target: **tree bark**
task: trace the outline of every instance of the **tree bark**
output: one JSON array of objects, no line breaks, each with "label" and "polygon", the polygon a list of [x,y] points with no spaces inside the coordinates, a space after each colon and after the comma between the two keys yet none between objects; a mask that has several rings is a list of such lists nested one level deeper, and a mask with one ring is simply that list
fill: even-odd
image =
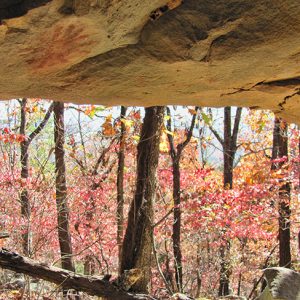
[{"label": "tree bark", "polygon": [[[237,108],[234,123],[232,130],[231,113],[231,107],[224,107],[224,136],[223,141],[220,137],[217,139],[221,142],[223,149],[224,166],[223,177],[223,181],[224,189],[233,189],[233,176],[234,160],[237,149],[237,141],[239,126],[241,118],[242,108],[240,107]],[[220,275],[219,296],[225,296],[229,294],[230,272],[231,274],[229,258],[230,246],[230,241],[222,237],[223,243],[220,248],[220,254],[221,262]],[[226,228],[224,228],[224,233],[226,232]]]},{"label": "tree bark", "polygon": [[28,191],[26,187],[26,182],[29,176],[29,147],[31,143],[34,139],[42,130],[46,125],[51,115],[53,108],[53,104],[51,104],[43,120],[27,138],[26,133],[27,120],[26,113],[27,99],[23,98],[20,102],[21,106],[20,131],[20,134],[24,136],[25,138],[20,144],[21,160],[21,180],[25,186],[21,189],[20,193],[21,213],[22,217],[27,221],[27,224],[22,235],[23,245],[23,251],[24,255],[29,256],[31,255],[31,240],[30,225],[31,209],[29,196]]},{"label": "tree bark", "polygon": [[[175,147],[173,136],[170,134],[168,134],[168,139],[170,147],[170,154],[172,161],[173,185],[174,217],[172,238],[173,242],[174,263],[175,267],[175,276],[177,289],[179,292],[183,292],[183,269],[182,262],[181,239],[181,185],[180,164],[181,156],[183,151],[190,141],[192,137],[193,131],[195,125],[198,107],[195,108],[196,113],[193,115],[190,127],[187,133],[185,140],[177,145],[177,147]],[[168,131],[172,131],[170,110],[167,106],[167,112],[168,116],[167,127]]]},{"label": "tree bark", "polygon": [[[121,271],[122,249],[123,231],[124,231],[123,227],[124,221],[124,173],[125,161],[125,144],[126,132],[126,128],[125,124],[121,121],[121,126],[120,141],[119,143],[120,147],[118,155],[118,162],[117,185],[117,217],[116,215],[117,221],[117,241],[118,247],[119,267],[119,274]],[[127,108],[121,105],[120,119],[125,118],[126,114]]]},{"label": "tree bark", "polygon": [[180,182],[180,162],[179,164],[180,157],[177,156],[173,161],[173,189],[174,211],[173,233],[172,236],[173,242],[173,246],[175,269],[175,276],[177,288],[179,292],[182,292],[183,282],[182,258],[181,245],[181,210],[180,206],[181,202],[180,189],[181,191]]},{"label": "tree bark", "polygon": [[224,136],[223,157],[224,161],[223,180],[223,184],[225,189],[232,189],[233,185],[233,162],[235,151],[235,150],[232,144],[231,125],[231,107],[225,107],[224,110]]},{"label": "tree bark", "polygon": [[[281,186],[279,192],[279,221],[279,236],[278,234],[279,242],[279,265],[284,267],[291,268],[291,257],[290,234],[290,219],[291,215],[290,204],[290,196],[291,189],[290,182],[286,181],[284,178],[281,182]],[[286,123],[282,119],[276,117],[274,121],[273,141],[272,158],[273,162],[271,168],[273,170],[278,170],[283,167],[284,161],[280,162],[274,162],[275,159],[279,159],[285,157],[288,159],[288,142],[287,131],[288,127]]]},{"label": "tree bark", "polygon": [[[24,233],[22,235],[22,240],[23,252],[25,256],[30,256],[31,252],[30,225],[30,221],[31,211],[29,199],[28,191],[26,187],[26,182],[29,176],[28,169],[29,168],[28,163],[28,159],[29,155],[28,151],[29,145],[28,141],[25,137],[25,140],[20,143],[21,157],[21,180],[25,186],[21,188],[20,194],[21,210],[21,216],[25,219],[27,223],[24,229]],[[24,98],[20,101],[21,105],[21,117],[20,130],[20,134],[26,136],[26,122],[27,124],[26,115],[26,110],[27,100],[28,99]]]},{"label": "tree bark", "polygon": [[151,237],[153,229],[152,225],[153,221],[153,204],[156,186],[156,172],[158,163],[160,138],[164,117],[164,107],[150,107],[145,109],[145,116],[141,132],[140,141],[138,145],[137,162],[137,168],[136,191],[129,212],[127,229],[124,237],[121,266],[121,273],[124,273],[124,271],[136,268],[141,270],[143,273],[142,279],[137,282],[133,288],[134,291],[148,293],[151,276],[152,242]]},{"label": "tree bark", "polygon": [[220,246],[220,256],[221,260],[220,267],[220,277],[219,290],[218,295],[221,296],[225,296],[229,295],[230,277],[231,272],[230,265],[229,255],[230,249],[230,241],[224,238],[223,242],[224,244]]},{"label": "tree bark", "polygon": [[119,287],[106,280],[101,279],[98,277],[88,276],[76,274],[73,272],[61,269],[56,267],[48,266],[46,264],[37,262],[31,259],[24,257],[12,252],[2,249],[0,252],[0,264],[1,268],[7,269],[51,282],[63,287],[65,289],[73,289],[82,291],[94,296],[102,297],[109,300],[113,300],[117,299],[122,300],[138,300],[155,299],[146,295],[136,295],[125,292]]},{"label": "tree bark", "polygon": [[70,233],[69,228],[69,214],[67,202],[66,170],[65,165],[65,159],[64,144],[65,140],[64,121],[64,104],[60,102],[54,102],[54,129],[55,151],[55,163],[56,185],[56,198],[57,210],[58,230],[58,234],[61,256],[61,262],[62,268],[67,270],[74,271],[74,268],[72,256],[72,249]]}]

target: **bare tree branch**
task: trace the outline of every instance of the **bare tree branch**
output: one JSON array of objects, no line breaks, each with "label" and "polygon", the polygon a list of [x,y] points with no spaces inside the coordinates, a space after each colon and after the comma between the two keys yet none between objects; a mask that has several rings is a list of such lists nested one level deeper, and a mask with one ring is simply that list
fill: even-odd
[{"label": "bare tree branch", "polygon": [[[224,141],[217,131],[215,130],[211,124],[208,124],[208,126],[210,130],[214,135],[219,142],[222,146],[223,148],[224,144]],[[201,112],[203,112],[202,108],[199,108]],[[212,117],[212,113],[210,113],[211,118]]]},{"label": "bare tree branch", "polygon": [[210,125],[209,124],[209,128],[214,135],[222,146],[224,145],[224,141],[216,130]]},{"label": "bare tree branch", "polygon": [[53,110],[54,104],[53,102],[52,102],[45,115],[44,119],[42,121],[34,131],[29,135],[28,140],[29,145],[35,137],[41,132],[47,123],[50,117]]},{"label": "bare tree branch", "polygon": [[98,158],[93,169],[92,174],[93,175],[97,175],[98,169],[102,161],[104,160],[105,156],[111,148],[114,143],[115,142],[117,138],[115,137],[114,137],[111,142],[109,146],[103,150],[99,157]]},{"label": "bare tree branch", "polygon": [[[169,293],[171,296],[173,293],[173,292],[172,288],[166,279],[166,278],[163,273],[162,269],[160,265],[159,259],[157,253],[156,245],[153,231],[152,233],[152,244],[153,252],[155,259],[155,263],[156,261],[157,268],[161,277],[162,278]],[[155,227],[155,225],[152,225],[152,227]]]},{"label": "bare tree branch", "polygon": [[153,225],[152,224],[153,228],[158,226],[159,225],[166,219],[167,219],[168,216],[173,213],[174,209],[173,207],[170,211],[169,209],[169,212],[158,221]]},{"label": "bare tree branch", "polygon": [[[170,146],[170,154],[173,160],[174,159],[180,157],[181,153],[191,140],[196,121],[197,113],[199,109],[199,107],[195,107],[195,109],[196,113],[193,115],[190,127],[187,133],[186,138],[183,142],[177,145],[177,151],[175,150],[174,139],[172,135],[170,134],[168,134],[167,133]],[[172,131],[171,124],[171,116],[170,109],[168,106],[167,109],[166,108],[168,118],[167,123],[167,130],[171,132]]]},{"label": "bare tree branch", "polygon": [[196,121],[197,113],[199,109],[199,107],[195,107],[195,109],[196,113],[193,115],[190,127],[188,132],[187,133],[186,140],[178,145],[177,148],[178,152],[181,153],[191,140],[192,136]]}]

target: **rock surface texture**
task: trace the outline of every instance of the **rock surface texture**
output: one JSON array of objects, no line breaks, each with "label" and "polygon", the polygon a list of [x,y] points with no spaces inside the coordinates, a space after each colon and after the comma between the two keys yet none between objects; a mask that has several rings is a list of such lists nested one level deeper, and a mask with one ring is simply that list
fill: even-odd
[{"label": "rock surface texture", "polygon": [[41,98],[84,103],[97,103],[105,105],[141,105],[145,106],[169,104],[216,106],[234,105],[271,109],[289,121],[300,123],[300,9],[299,0],[136,0],[1,0],[0,5],[0,73],[0,99],[9,99],[19,97]]},{"label": "rock surface texture", "polygon": [[[280,267],[276,267],[270,268],[264,270],[264,275],[267,281],[268,288],[271,295],[272,299],[285,300],[300,300],[300,274],[292,270],[286,268]],[[268,298],[258,298],[263,300]]]}]

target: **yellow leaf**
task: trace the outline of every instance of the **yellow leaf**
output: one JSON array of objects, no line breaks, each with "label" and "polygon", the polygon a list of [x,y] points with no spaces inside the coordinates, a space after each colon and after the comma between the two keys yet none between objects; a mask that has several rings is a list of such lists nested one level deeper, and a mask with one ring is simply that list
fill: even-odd
[{"label": "yellow leaf", "polygon": [[140,138],[140,136],[136,135],[131,137],[137,142],[139,142]]},{"label": "yellow leaf", "polygon": [[121,122],[127,127],[129,128],[132,127],[132,126],[134,122],[132,120],[128,120],[124,118],[121,118]]},{"label": "yellow leaf", "polygon": [[160,143],[159,148],[160,152],[167,153],[169,151],[168,147],[168,143],[164,141]]}]

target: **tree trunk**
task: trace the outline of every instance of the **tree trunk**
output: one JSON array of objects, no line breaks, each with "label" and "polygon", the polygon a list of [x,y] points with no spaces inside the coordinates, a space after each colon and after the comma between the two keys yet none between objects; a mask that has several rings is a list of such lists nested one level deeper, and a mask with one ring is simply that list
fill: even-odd
[{"label": "tree trunk", "polygon": [[[290,194],[291,190],[290,183],[283,179],[279,192],[279,196],[280,200],[279,205],[279,236],[278,234],[279,242],[279,265],[284,267],[291,268],[291,257],[290,234],[290,218],[291,214],[290,207]],[[276,117],[274,123],[273,139],[272,160],[273,160],[285,157],[288,158],[288,145],[287,130],[288,128],[287,123]],[[283,167],[284,162],[272,162],[272,170],[278,170]]]},{"label": "tree trunk", "polygon": [[223,153],[224,163],[223,180],[223,184],[225,189],[232,189],[233,185],[233,161],[235,153],[232,143],[231,126],[231,107],[225,107],[224,110],[224,138]]},{"label": "tree trunk", "polygon": [[155,299],[146,295],[136,295],[128,293],[116,285],[106,280],[95,277],[76,274],[73,272],[50,266],[19,255],[13,252],[9,252],[3,249],[0,252],[0,264],[1,268],[8,269],[16,272],[25,274],[36,278],[45,280],[56,284],[66,289],[74,289],[82,291],[94,296],[102,297],[109,300],[138,300]]},{"label": "tree trunk", "polygon": [[135,268],[140,269],[143,273],[143,277],[134,285],[133,290],[137,292],[148,292],[151,275],[152,240],[151,239],[153,229],[152,225],[153,221],[153,204],[156,186],[156,172],[158,163],[160,138],[164,117],[164,107],[150,107],[145,109],[145,117],[138,146],[137,161],[137,170],[136,189],[133,201],[132,201],[128,217],[128,224],[124,238],[122,255],[121,272]]},{"label": "tree trunk", "polygon": [[[223,181],[224,189],[233,189],[233,176],[234,160],[237,148],[237,139],[238,133],[242,110],[243,109],[239,107],[237,108],[234,123],[233,129],[232,131],[231,116],[231,107],[224,107],[224,127],[223,150],[224,166],[223,177]],[[222,236],[223,244],[220,248],[220,254],[221,262],[220,275],[219,296],[225,296],[229,294],[229,288],[230,278],[231,271],[229,258],[230,256],[230,241]],[[227,232],[225,227],[223,235]]]},{"label": "tree trunk", "polygon": [[[119,268],[119,274],[121,271],[122,249],[123,232],[124,216],[124,177],[125,155],[125,144],[126,132],[126,128],[125,124],[121,121],[121,126],[120,141],[119,143],[120,147],[118,155],[118,162],[117,185],[117,242],[118,246]],[[123,106],[121,108],[120,119],[125,118],[127,108]]]},{"label": "tree trunk", "polygon": [[220,267],[220,276],[219,293],[218,291],[219,296],[225,296],[229,295],[229,291],[230,275],[231,272],[230,267],[229,257],[230,247],[230,241],[228,240],[224,240],[223,243],[225,244],[220,247],[220,256],[221,260]]},{"label": "tree trunk", "polygon": [[[30,227],[30,223],[31,209],[29,199],[28,191],[26,186],[26,182],[29,175],[28,168],[29,170],[28,161],[29,154],[28,153],[29,143],[27,139],[26,139],[20,143],[21,157],[21,181],[24,185],[24,188],[23,185],[20,192],[21,212],[22,217],[26,220],[26,224],[24,229],[24,233],[22,234],[22,238],[23,252],[25,256],[31,256],[31,248]],[[21,115],[20,134],[26,136],[26,122],[27,124],[26,115],[26,111],[27,99],[23,98],[20,103],[21,103]]]},{"label": "tree trunk", "polygon": [[173,233],[172,237],[173,241],[173,247],[175,263],[175,276],[177,288],[179,292],[182,292],[182,286],[183,282],[182,275],[182,264],[181,241],[181,210],[180,206],[181,202],[180,191],[180,165],[179,161],[180,157],[176,156],[173,160],[173,189],[174,211]]},{"label": "tree trunk", "polygon": [[64,144],[65,140],[64,123],[64,104],[60,102],[54,102],[54,129],[55,151],[55,163],[56,185],[56,200],[57,208],[58,230],[58,234],[61,256],[61,262],[62,268],[67,270],[74,271],[74,267],[72,257],[72,250],[70,233],[69,228],[69,214],[67,202],[67,195],[66,176]]},{"label": "tree trunk", "polygon": [[194,297],[196,298],[196,299],[200,297],[202,285],[202,281],[201,266],[201,250],[202,250],[200,245],[198,242],[197,247],[197,255],[196,259],[197,265],[196,264],[197,268],[196,271],[197,275],[196,279],[197,285],[195,290],[196,290]]},{"label": "tree trunk", "polygon": [[[174,258],[175,272],[176,285],[179,292],[183,292],[183,268],[182,263],[181,240],[181,191],[180,162],[182,153],[185,148],[189,143],[192,137],[196,121],[197,112],[199,108],[195,106],[195,112],[193,115],[190,127],[187,132],[185,140],[177,145],[177,147],[175,147],[173,135],[168,134],[168,139],[170,147],[170,154],[172,161],[173,185],[174,214],[173,231],[172,237]],[[171,120],[171,115],[170,110],[167,106],[167,116],[168,114],[167,128],[170,132],[172,131]]]},{"label": "tree trunk", "polygon": [[[224,165],[223,176],[223,183],[224,189],[232,189],[233,185],[233,161],[231,127],[231,107],[224,107],[224,128],[223,151],[223,161]],[[229,286],[230,268],[228,258],[228,253],[226,253],[230,251],[230,242],[226,240],[222,237],[223,241],[223,245],[221,245],[220,250],[220,257],[221,261],[220,268],[220,275],[219,296],[224,296],[229,295]],[[226,231],[226,228],[223,230]]]},{"label": "tree trunk", "polygon": [[26,127],[27,123],[26,112],[27,100],[28,99],[24,98],[19,101],[21,106],[20,129],[20,134],[26,138],[20,144],[21,160],[21,181],[24,185],[21,190],[20,194],[21,212],[22,217],[26,220],[27,223],[24,229],[24,233],[22,234],[23,246],[23,251],[24,255],[29,256],[31,255],[31,240],[30,225],[31,209],[29,196],[28,191],[26,185],[27,180],[29,176],[29,146],[36,136],[40,133],[47,123],[51,115],[53,108],[53,104],[51,104],[43,120],[42,121],[29,136],[26,136]]}]

